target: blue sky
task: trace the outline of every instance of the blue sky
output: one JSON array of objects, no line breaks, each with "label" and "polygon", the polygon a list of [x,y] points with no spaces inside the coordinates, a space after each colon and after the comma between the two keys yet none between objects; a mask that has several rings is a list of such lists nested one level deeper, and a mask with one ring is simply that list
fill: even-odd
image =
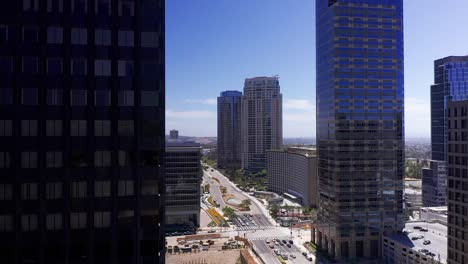
[{"label": "blue sky", "polygon": [[[181,135],[200,136],[216,136],[216,98],[223,90],[237,90],[242,91],[244,79],[248,77],[279,75],[283,101],[283,133],[285,137],[315,137],[315,0],[170,0],[166,4],[166,130],[178,129]],[[468,9],[468,0],[405,0],[405,119],[406,137],[430,137],[430,86],[433,82],[433,60],[450,55],[468,55],[468,30],[466,16]]]}]

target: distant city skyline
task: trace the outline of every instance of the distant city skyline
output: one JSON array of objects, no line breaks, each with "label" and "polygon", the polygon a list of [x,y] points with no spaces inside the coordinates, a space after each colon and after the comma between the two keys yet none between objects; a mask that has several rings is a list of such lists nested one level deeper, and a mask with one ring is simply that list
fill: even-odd
[{"label": "distant city skyline", "polygon": [[[279,73],[283,96],[283,137],[315,137],[315,30],[312,26],[315,22],[315,12],[314,1],[302,0],[291,2],[267,0],[247,1],[211,0],[189,1],[177,0],[167,2],[167,31],[167,74],[166,129],[168,134],[171,128],[180,129],[181,135],[196,136],[216,136],[216,98],[223,90],[242,90],[244,79],[256,76],[272,76]],[[405,22],[405,103],[406,138],[430,138],[430,86],[434,83],[433,74],[434,60],[448,56],[468,54],[466,43],[468,36],[466,28],[450,26],[465,24],[463,11],[468,9],[468,2],[461,0],[450,1],[450,5],[441,5],[439,0],[414,0],[404,2]],[[445,19],[434,19],[434,14]]]}]

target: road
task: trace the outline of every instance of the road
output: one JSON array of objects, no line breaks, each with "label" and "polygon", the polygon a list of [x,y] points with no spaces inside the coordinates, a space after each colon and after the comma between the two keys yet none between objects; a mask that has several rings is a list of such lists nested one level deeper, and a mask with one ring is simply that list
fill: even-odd
[{"label": "road", "polygon": [[[273,250],[275,249],[280,249],[283,254],[287,254],[289,258],[286,262],[293,264],[311,264],[312,262],[307,260],[302,254],[302,253],[294,244],[290,249],[286,245],[280,246],[276,246],[272,250],[269,246],[264,240],[257,240],[253,241],[256,251],[265,262],[266,263],[280,263],[278,260],[276,255]],[[297,257],[295,259],[290,257],[291,253]],[[274,242],[269,242],[272,243]]]}]

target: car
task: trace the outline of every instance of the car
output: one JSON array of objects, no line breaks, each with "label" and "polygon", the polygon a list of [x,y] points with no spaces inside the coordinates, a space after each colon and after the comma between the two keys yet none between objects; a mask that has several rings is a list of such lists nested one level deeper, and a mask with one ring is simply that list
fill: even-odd
[{"label": "car", "polygon": [[426,228],[421,228],[420,231],[423,232],[428,232],[428,229]]},{"label": "car", "polygon": [[306,258],[307,260],[312,261],[313,260],[312,255],[307,255]]},{"label": "car", "polygon": [[265,242],[268,244],[271,242],[268,238]]},{"label": "car", "polygon": [[296,256],[292,254],[289,256],[294,259],[296,258]]},{"label": "car", "polygon": [[279,246],[279,242],[277,240],[275,243],[276,246]]},{"label": "car", "polygon": [[306,252],[302,252],[303,257],[304,256],[307,256],[309,254]]},{"label": "car", "polygon": [[283,254],[282,257],[284,260],[288,260],[288,255],[287,254]]},{"label": "car", "polygon": [[423,227],[419,226],[415,226],[412,228],[417,229],[421,229]]},{"label": "car", "polygon": [[293,244],[293,241],[291,240],[288,241],[290,242],[288,243]]},{"label": "car", "polygon": [[287,247],[290,248],[291,248],[291,244],[287,244]]},{"label": "car", "polygon": [[430,251],[426,249],[419,249],[418,252],[424,253],[428,253]]},{"label": "car", "polygon": [[212,230],[208,231],[208,233],[215,233],[217,231],[215,230]]},{"label": "car", "polygon": [[274,244],[269,244],[269,246],[272,250],[274,248]]},{"label": "car", "polygon": [[422,243],[425,245],[427,245],[431,244],[431,241],[430,240],[426,240]]},{"label": "car", "polygon": [[286,240],[282,240],[282,243],[285,244],[287,243]]}]

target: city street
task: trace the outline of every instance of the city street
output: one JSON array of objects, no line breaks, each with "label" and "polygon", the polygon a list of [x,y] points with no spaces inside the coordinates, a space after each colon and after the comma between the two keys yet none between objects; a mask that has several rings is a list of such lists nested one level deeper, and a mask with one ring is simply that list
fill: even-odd
[{"label": "city street", "polygon": [[[274,252],[274,249],[280,249],[282,253],[288,255],[288,260],[286,260],[287,263],[302,264],[309,264],[314,262],[308,260],[303,256],[301,251],[294,244],[290,248],[283,244],[282,246],[275,246],[272,250],[269,246],[264,240],[255,240],[253,241],[255,249],[262,259],[267,263],[280,263],[277,258],[277,256]],[[293,255],[297,258],[291,258],[291,255]],[[286,238],[280,238],[279,239],[288,239]],[[274,243],[273,241],[269,244]]]}]

